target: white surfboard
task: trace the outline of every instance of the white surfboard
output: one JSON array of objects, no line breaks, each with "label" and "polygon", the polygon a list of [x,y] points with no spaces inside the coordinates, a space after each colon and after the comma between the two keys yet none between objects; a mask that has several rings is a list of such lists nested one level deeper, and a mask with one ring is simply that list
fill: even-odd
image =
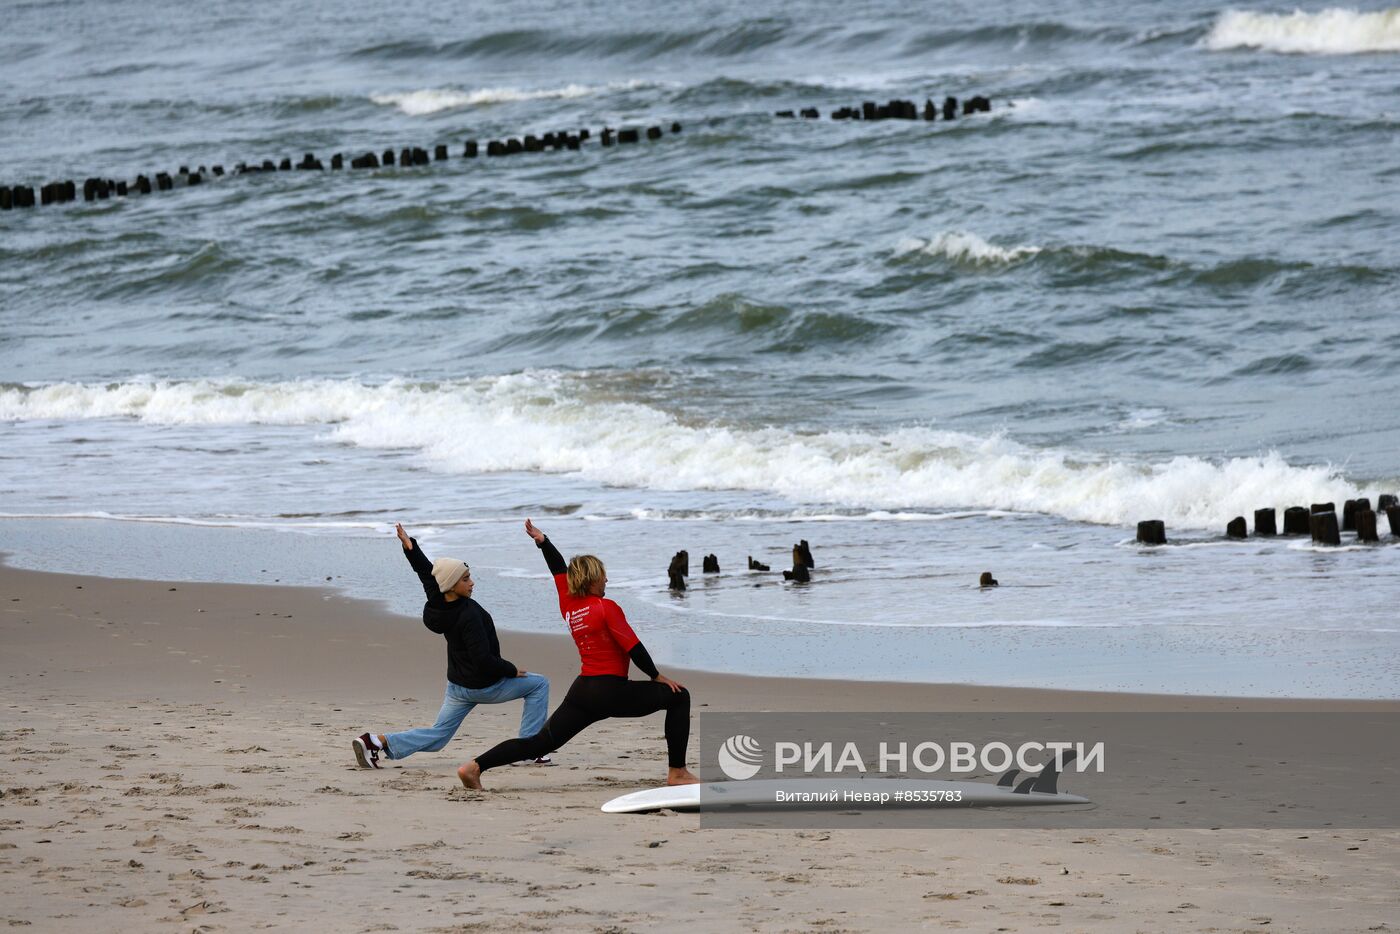
[{"label": "white surfboard", "polygon": [[[1011,787],[968,781],[901,779],[802,779],[717,782],[648,789],[623,795],[601,805],[605,813],[637,813],[663,809],[712,811],[735,807],[793,810],[831,809],[851,810],[863,807],[950,808],[973,807],[1017,807],[1092,803],[1085,797],[1062,792],[1017,792]],[[879,803],[869,795],[889,795],[885,802]]]}]

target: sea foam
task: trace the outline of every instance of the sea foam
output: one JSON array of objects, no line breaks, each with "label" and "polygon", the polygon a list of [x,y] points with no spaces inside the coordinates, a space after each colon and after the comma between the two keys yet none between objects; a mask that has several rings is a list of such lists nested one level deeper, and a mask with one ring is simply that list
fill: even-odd
[{"label": "sea foam", "polygon": [[1042,513],[1093,523],[1127,525],[1144,518],[1162,518],[1173,528],[1220,528],[1234,515],[1250,515],[1253,509],[1377,495],[1385,490],[1361,490],[1332,466],[1293,466],[1276,453],[1216,460],[1185,456],[1154,462],[1027,446],[1000,435],[980,436],[914,424],[885,431],[809,430],[687,420],[642,402],[621,401],[595,389],[588,375],[547,371],[452,382],[367,384],[346,380],[247,383],[208,380],[10,386],[0,390],[0,421],[124,418],[157,425],[310,425],[320,441],[373,449],[413,450],[429,468],[456,476],[506,470],[574,474],[595,482],[654,490],[748,490],[776,493],[800,504],[825,504],[875,510],[994,509]]},{"label": "sea foam", "polygon": [[401,93],[372,95],[371,100],[377,104],[396,107],[402,112],[411,116],[422,116],[453,109],[489,104],[544,99],[562,99],[582,97],[593,93],[593,89],[585,85],[572,84],[560,88],[537,90],[523,90],[511,88],[488,88],[471,91],[463,91],[451,89],[424,89]]},{"label": "sea foam", "polygon": [[570,84],[555,88],[525,89],[508,87],[482,88],[468,91],[450,88],[432,88],[396,93],[374,94],[370,99],[376,104],[395,107],[409,116],[422,116],[467,107],[535,100],[582,98],[597,93],[613,90],[627,90],[641,86],[641,82],[624,82],[600,87],[577,84]]},{"label": "sea foam", "polygon": [[894,255],[898,257],[916,253],[943,258],[957,262],[986,265],[1008,264],[1033,256],[1041,251],[1041,247],[1032,245],[1005,247],[991,243],[974,233],[963,231],[944,231],[930,239],[908,238],[899,242],[894,249]]},{"label": "sea foam", "polygon": [[1229,9],[1220,15],[1210,32],[1201,42],[1204,47],[1213,50],[1248,48],[1284,53],[1335,55],[1400,51],[1400,9],[1365,12],[1341,8],[1329,8],[1317,12],[1269,13]]}]

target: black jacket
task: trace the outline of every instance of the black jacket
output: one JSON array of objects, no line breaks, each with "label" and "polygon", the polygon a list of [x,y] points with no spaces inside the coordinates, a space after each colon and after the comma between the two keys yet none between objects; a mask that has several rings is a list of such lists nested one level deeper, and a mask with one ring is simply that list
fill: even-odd
[{"label": "black jacket", "polygon": [[449,603],[439,590],[432,573],[432,563],[422,552],[415,538],[411,539],[413,547],[404,553],[423,585],[427,599],[423,609],[423,624],[430,630],[445,637],[448,648],[448,681],[465,688],[484,688],[504,678],[516,676],[517,669],[515,665],[501,657],[499,641],[491,615],[471,598],[460,598]]}]

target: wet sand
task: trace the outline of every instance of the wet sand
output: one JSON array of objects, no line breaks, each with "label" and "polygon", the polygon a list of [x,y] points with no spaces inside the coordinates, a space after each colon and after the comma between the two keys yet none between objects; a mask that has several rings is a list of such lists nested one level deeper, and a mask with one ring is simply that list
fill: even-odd
[{"label": "wet sand", "polygon": [[[681,923],[691,930],[905,930],[1033,931],[1055,926],[1077,931],[1384,931],[1400,911],[1400,831],[726,831],[701,829],[696,815],[607,816],[597,806],[614,795],[658,783],[665,771],[660,717],[598,724],[556,755],[556,766],[489,772],[486,793],[465,792],[453,775],[458,763],[516,730],[520,704],[476,708],[448,748],[373,772],[355,769],[348,740],[365,729],[387,731],[430,723],[440,702],[445,668],[441,641],[412,619],[311,588],[152,582],[46,574],[0,569],[0,731],[6,762],[0,793],[0,902],[7,924],[36,930],[159,929],[639,930]],[[668,670],[712,710],[1397,710],[1400,702],[1212,698],[741,677]],[[551,678],[556,704],[576,670],[576,654],[566,638],[503,633],[504,655]]]}]

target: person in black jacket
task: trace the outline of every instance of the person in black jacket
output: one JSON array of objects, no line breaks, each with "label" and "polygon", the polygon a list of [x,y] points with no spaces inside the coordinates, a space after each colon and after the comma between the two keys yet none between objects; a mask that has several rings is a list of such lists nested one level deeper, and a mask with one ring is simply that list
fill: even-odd
[{"label": "person in black jacket", "polygon": [[[548,708],[549,682],[543,675],[528,673],[501,657],[499,642],[491,615],[472,598],[474,586],[469,566],[457,559],[443,558],[430,562],[400,524],[394,527],[406,557],[423,584],[427,599],[423,611],[423,624],[431,631],[445,636],[448,652],[448,682],[442,707],[433,726],[386,734],[365,733],[352,741],[352,750],[361,768],[380,768],[380,753],[395,761],[421,751],[438,751],[446,746],[467,714],[478,704],[494,704],[525,698],[519,736],[532,736],[542,729]],[[547,749],[532,760],[538,764],[551,764]]]}]

